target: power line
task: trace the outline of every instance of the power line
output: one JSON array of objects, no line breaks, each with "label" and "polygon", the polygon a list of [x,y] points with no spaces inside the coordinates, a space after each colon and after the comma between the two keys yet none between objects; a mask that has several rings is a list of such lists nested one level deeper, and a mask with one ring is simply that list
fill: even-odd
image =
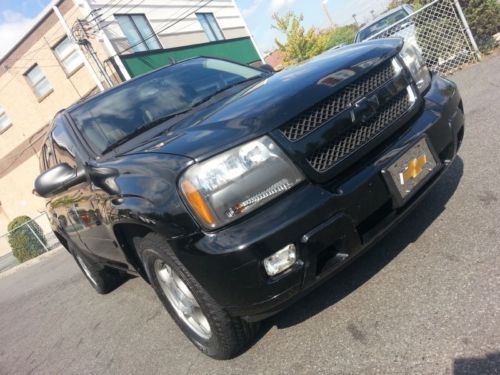
[{"label": "power line", "polygon": [[[174,26],[188,17],[199,10],[206,6],[211,2],[214,0],[208,0],[204,3],[206,4],[201,5],[194,10],[184,16],[184,17],[174,21],[170,24],[165,24],[161,26],[159,30],[155,31],[150,35],[145,38],[139,42],[119,52],[112,56],[110,57],[114,57],[117,56],[122,53],[126,52],[141,44],[142,44],[153,37],[158,35],[162,32]],[[204,0],[202,0],[198,3],[200,3]]]},{"label": "power line", "polygon": [[[120,5],[122,6],[120,7],[111,14],[107,15],[104,19],[106,19],[110,16],[114,14],[118,13],[123,9],[129,5],[133,0],[129,0],[124,4]],[[103,11],[103,14],[106,13],[106,9],[104,13]],[[142,0],[141,3],[143,2]],[[102,18],[102,15],[101,16]]]},{"label": "power line", "polygon": [[[131,0],[124,4],[114,13],[110,14],[103,18],[106,13],[108,13],[116,8],[111,8],[105,9],[103,13],[99,13],[102,8],[93,9],[85,19],[80,21],[86,26],[89,26],[92,30],[92,35],[96,32],[93,27],[97,27],[98,31],[102,29],[100,23],[107,22],[106,20],[111,16],[117,13],[126,6],[131,3]],[[129,8],[129,12],[131,11],[143,3],[146,0],[141,0],[130,9]],[[89,20],[87,18],[91,15],[94,17]],[[91,22],[95,22],[95,26],[91,26]],[[85,29],[86,32],[90,30]],[[103,26],[106,27],[107,25]]]},{"label": "power line", "polygon": [[[104,5],[107,7],[109,6],[109,8],[104,9],[103,13],[100,15],[101,17],[105,15],[105,14],[113,11],[121,4],[117,4],[122,0],[116,0],[115,3],[116,4],[111,5],[112,1]],[[122,9],[126,4],[125,5],[123,5],[118,9]],[[130,0],[127,4],[130,3],[133,0]],[[92,21],[91,19],[90,21]]]}]

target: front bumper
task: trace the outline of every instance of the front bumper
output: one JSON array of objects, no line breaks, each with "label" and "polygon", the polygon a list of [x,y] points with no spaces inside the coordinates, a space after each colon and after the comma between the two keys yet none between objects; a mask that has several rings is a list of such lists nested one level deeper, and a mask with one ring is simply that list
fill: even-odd
[{"label": "front bumper", "polygon": [[[254,213],[244,220],[214,233],[203,233],[189,238],[172,241],[171,245],[183,263],[219,304],[232,314],[250,320],[260,320],[281,310],[338,271],[369,247],[407,214],[439,178],[454,159],[463,137],[464,118],[462,104],[456,85],[435,75],[430,88],[426,94],[424,106],[404,128],[403,132],[398,133],[373,152],[347,178],[327,184],[304,184],[262,210]],[[429,143],[440,159],[442,167],[404,206],[398,207],[380,171],[387,166],[379,160],[389,152],[405,149],[423,136],[427,137]],[[267,276],[262,265],[263,259],[290,243],[296,244],[300,259],[291,269],[273,278]]]}]

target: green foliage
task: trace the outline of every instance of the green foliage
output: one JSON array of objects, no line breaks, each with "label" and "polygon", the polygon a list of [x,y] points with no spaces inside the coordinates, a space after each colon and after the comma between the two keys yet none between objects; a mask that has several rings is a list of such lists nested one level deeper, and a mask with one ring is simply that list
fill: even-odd
[{"label": "green foliage", "polygon": [[[8,226],[8,240],[13,254],[21,263],[29,259],[36,257],[44,252],[44,248],[30,229],[31,228],[45,245],[47,243],[42,230],[36,222],[30,222],[31,218],[27,216],[19,216],[11,221]],[[22,224],[29,222],[29,224]]]},{"label": "green foliage", "polygon": [[391,10],[396,8],[406,3],[408,3],[408,1],[400,0],[391,0],[388,5],[387,10]]},{"label": "green foliage", "polygon": [[322,31],[313,27],[307,30],[302,26],[303,16],[289,12],[283,16],[274,13],[273,18],[276,24],[272,27],[285,35],[286,42],[282,43],[276,38],[275,42],[279,50],[283,52],[284,56],[284,66],[289,66],[299,63],[323,52],[328,48],[330,36],[328,32]]},{"label": "green foliage", "polygon": [[327,49],[329,49],[342,44],[349,44],[353,43],[355,37],[357,32],[357,27],[353,25],[346,26],[338,27],[329,32],[329,38],[327,46]]},{"label": "green foliage", "polygon": [[459,1],[463,8],[465,16],[469,24],[471,30],[476,40],[479,45],[486,45],[490,43],[492,36],[500,31],[500,4],[495,0],[461,0]]}]

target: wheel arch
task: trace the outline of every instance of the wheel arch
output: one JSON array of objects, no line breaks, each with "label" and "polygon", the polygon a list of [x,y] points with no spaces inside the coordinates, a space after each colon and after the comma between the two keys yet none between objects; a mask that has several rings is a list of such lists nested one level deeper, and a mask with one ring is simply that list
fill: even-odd
[{"label": "wheel arch", "polygon": [[141,224],[129,223],[120,223],[113,226],[114,235],[127,260],[144,279],[149,282],[148,278],[134,242],[134,238],[138,237],[141,238],[154,231],[150,228]]}]

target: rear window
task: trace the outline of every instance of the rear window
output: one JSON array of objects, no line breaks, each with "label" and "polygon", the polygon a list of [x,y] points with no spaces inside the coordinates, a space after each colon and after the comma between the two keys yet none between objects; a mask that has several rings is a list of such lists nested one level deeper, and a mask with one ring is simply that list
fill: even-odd
[{"label": "rear window", "polygon": [[396,23],[409,15],[404,9],[402,9],[393,13],[373,24],[363,29],[359,32],[357,37],[357,41],[360,42],[375,34]]},{"label": "rear window", "polygon": [[199,58],[174,65],[146,75],[130,82],[88,101],[71,111],[71,115],[77,127],[88,143],[96,152],[101,153],[105,150],[141,127],[172,114],[186,110],[190,108],[197,103],[228,86],[256,77],[263,75],[262,71],[249,67],[217,59]]}]

